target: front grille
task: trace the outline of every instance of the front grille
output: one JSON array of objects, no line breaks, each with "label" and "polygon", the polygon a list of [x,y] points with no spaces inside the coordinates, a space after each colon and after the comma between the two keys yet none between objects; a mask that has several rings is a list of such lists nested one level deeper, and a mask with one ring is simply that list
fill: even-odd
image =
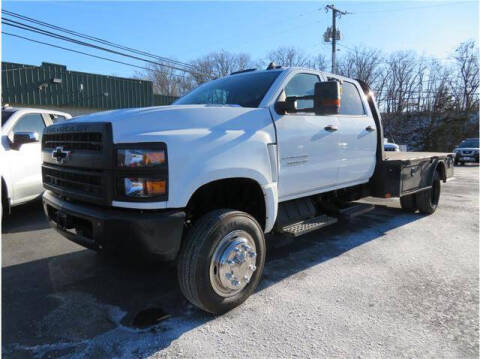
[{"label": "front grille", "polygon": [[45,167],[42,168],[43,174],[43,178],[44,184],[68,191],[72,191],[90,196],[102,198],[103,196],[103,179],[101,171],[90,171],[82,170],[82,171],[61,167],[63,168]]},{"label": "front grille", "polygon": [[61,145],[65,150],[83,150],[99,152],[103,151],[102,133],[96,132],[70,132],[68,133],[48,133],[44,134],[42,138],[42,142],[43,148],[51,148],[53,149]]},{"label": "front grille", "polygon": [[462,151],[463,154],[468,155],[466,154],[471,154],[474,152],[470,150],[466,150],[468,151]]}]

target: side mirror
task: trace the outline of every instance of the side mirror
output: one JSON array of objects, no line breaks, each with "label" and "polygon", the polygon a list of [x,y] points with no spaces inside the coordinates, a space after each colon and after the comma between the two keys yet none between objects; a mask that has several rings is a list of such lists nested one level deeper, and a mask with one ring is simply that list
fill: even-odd
[{"label": "side mirror", "polygon": [[339,81],[327,81],[325,82],[318,82],[315,84],[314,99],[314,110],[315,114],[320,115],[334,115],[339,113],[340,106],[341,100],[341,89]]},{"label": "side mirror", "polygon": [[39,137],[38,133],[34,132],[15,132],[13,135],[13,146],[17,149],[22,145],[24,144],[37,142],[39,141]]}]

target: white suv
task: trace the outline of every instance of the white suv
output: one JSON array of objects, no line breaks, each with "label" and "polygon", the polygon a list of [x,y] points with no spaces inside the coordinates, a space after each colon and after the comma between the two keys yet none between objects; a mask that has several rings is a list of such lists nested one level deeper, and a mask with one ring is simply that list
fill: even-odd
[{"label": "white suv", "polygon": [[2,131],[0,151],[0,162],[2,189],[2,209],[8,212],[10,208],[36,198],[43,193],[41,168],[41,148],[40,143],[44,127],[72,118],[70,114],[53,110],[24,108],[16,108],[5,106],[2,109]]}]

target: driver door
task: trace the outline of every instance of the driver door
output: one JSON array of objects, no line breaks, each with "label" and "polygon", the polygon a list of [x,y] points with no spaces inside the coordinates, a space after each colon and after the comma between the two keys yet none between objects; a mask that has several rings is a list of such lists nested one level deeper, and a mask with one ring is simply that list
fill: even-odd
[{"label": "driver door", "polygon": [[[337,183],[338,169],[338,120],[336,115],[317,115],[312,112],[305,112],[301,109],[313,108],[313,100],[298,100],[297,105],[298,112],[283,114],[274,113],[274,119],[277,133],[279,160],[279,200],[283,201],[326,191]],[[314,95],[315,83],[321,81],[319,75],[312,73],[297,73],[287,81],[282,97]]]}]

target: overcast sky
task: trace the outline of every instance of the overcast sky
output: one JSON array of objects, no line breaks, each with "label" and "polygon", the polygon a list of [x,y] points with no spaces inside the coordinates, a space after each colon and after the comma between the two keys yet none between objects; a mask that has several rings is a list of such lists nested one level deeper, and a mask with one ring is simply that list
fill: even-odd
[{"label": "overcast sky", "polygon": [[[253,59],[265,57],[269,51],[280,46],[294,46],[311,55],[321,53],[330,58],[330,44],[324,43],[322,35],[326,28],[331,25],[331,14],[324,11],[325,2],[234,2],[230,1],[202,2],[112,2],[30,2],[2,1],[3,9],[101,38],[127,46],[183,61],[188,61],[212,51],[223,49],[233,52],[245,52],[251,54]],[[334,3],[339,8],[353,13],[342,17],[337,21],[343,37],[339,44],[339,55],[356,46],[369,46],[388,52],[399,50],[411,49],[423,54],[447,59],[457,44],[468,39],[479,39],[478,1],[376,1],[372,2],[352,1],[343,1]],[[67,65],[67,69],[104,74],[114,74],[128,77],[135,73],[135,68],[71,53],[3,35],[2,40],[2,60],[37,65],[44,61]],[[136,64],[141,66],[143,62],[108,54],[4,25],[1,30],[35,39]]]}]

